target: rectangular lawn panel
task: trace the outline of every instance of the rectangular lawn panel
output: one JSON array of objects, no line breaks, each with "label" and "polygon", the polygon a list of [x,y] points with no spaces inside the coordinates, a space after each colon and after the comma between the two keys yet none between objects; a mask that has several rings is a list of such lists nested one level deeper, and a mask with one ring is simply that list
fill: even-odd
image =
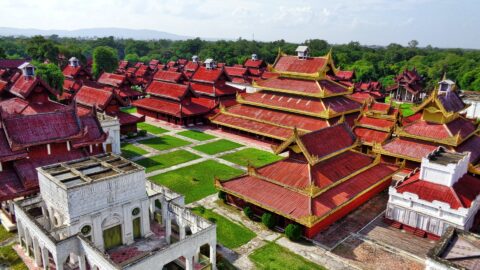
[{"label": "rectangular lawn panel", "polygon": [[8,267],[4,269],[17,270],[26,270],[30,269],[26,266],[13,248],[13,244],[10,245],[0,246],[0,268],[2,266],[1,265],[5,265]]},{"label": "rectangular lawn panel", "polygon": [[251,253],[249,257],[256,267],[256,269],[263,270],[283,269],[296,270],[325,270],[326,268],[309,261],[298,255],[286,249],[275,243],[271,242]]},{"label": "rectangular lawn panel", "polygon": [[185,130],[187,131],[178,132],[177,134],[185,137],[193,139],[199,141],[203,141],[212,139],[217,137],[212,135],[204,133],[204,132],[193,130]]},{"label": "rectangular lawn panel", "polygon": [[0,242],[2,242],[15,236],[17,234],[10,232],[8,232],[1,224],[0,226]]},{"label": "rectangular lawn panel", "polygon": [[190,144],[190,142],[173,137],[173,136],[166,135],[164,136],[158,137],[137,141],[140,143],[148,146],[160,151],[188,145]]},{"label": "rectangular lawn panel", "polygon": [[195,150],[211,155],[227,151],[243,146],[243,145],[228,140],[222,139],[217,141],[193,147]]},{"label": "rectangular lawn panel", "polygon": [[121,146],[122,156],[126,158],[131,158],[139,156],[141,156],[148,153],[149,152],[139,147],[129,143],[122,143]]},{"label": "rectangular lawn panel", "polygon": [[129,108],[125,107],[127,108],[121,108],[121,111],[127,113],[134,114],[132,113],[137,113],[137,108],[135,107],[127,107]]},{"label": "rectangular lawn panel", "polygon": [[269,152],[253,148],[245,148],[247,149],[240,150],[236,152],[224,155],[219,158],[223,159],[242,166],[246,166],[250,164],[255,167],[260,167],[274,162],[282,159],[282,157]]},{"label": "rectangular lawn panel", "polygon": [[139,129],[144,130],[152,134],[161,134],[167,132],[168,132],[168,130],[152,125],[147,123],[141,122],[142,123],[138,123],[137,126]]},{"label": "rectangular lawn panel", "polygon": [[228,248],[231,249],[239,247],[247,243],[257,235],[254,232],[242,225],[231,221],[228,219],[216,213],[209,209],[205,209],[204,207],[197,207],[192,209],[194,213],[195,213],[209,220],[217,225],[217,239],[219,243]]},{"label": "rectangular lawn panel", "polygon": [[187,204],[201,199],[217,192],[214,186],[214,180],[215,176],[219,177],[222,181],[228,179],[241,175],[243,171],[225,165],[212,160],[208,160],[199,163],[151,177],[150,180],[158,184],[163,185],[185,196],[185,201]]},{"label": "rectangular lawn panel", "polygon": [[148,173],[153,171],[162,169],[183,163],[200,158],[201,157],[185,150],[179,150],[172,152],[168,153],[154,156],[136,161],[136,163],[146,168],[146,172]]}]

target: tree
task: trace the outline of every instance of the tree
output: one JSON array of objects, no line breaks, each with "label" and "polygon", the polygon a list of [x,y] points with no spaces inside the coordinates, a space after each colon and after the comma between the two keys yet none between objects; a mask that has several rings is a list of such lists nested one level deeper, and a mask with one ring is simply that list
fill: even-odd
[{"label": "tree", "polygon": [[0,48],[0,58],[6,58],[6,54],[5,50],[1,47]]},{"label": "tree", "polygon": [[57,90],[60,94],[63,92],[63,88],[64,76],[62,72],[58,66],[54,64],[50,63],[46,64],[41,63],[36,65],[36,75],[42,79],[45,82],[52,88]]},{"label": "tree", "polygon": [[275,227],[276,223],[275,217],[270,213],[267,212],[262,215],[262,222],[267,228],[272,229]]},{"label": "tree", "polygon": [[301,235],[301,227],[297,224],[288,224],[286,228],[285,229],[285,235],[292,241],[296,241],[300,239]]},{"label": "tree", "polygon": [[57,63],[58,59],[59,51],[58,47],[50,40],[45,39],[43,36],[35,36],[27,41],[26,47],[26,51],[29,56],[34,60],[39,62],[43,62],[47,60],[52,63]]},{"label": "tree", "polygon": [[126,60],[132,63],[135,63],[139,61],[140,59],[140,58],[137,54],[133,53],[125,55],[124,60]]},{"label": "tree", "polygon": [[93,52],[93,63],[92,70],[93,74],[97,77],[102,72],[113,72],[117,68],[118,64],[118,56],[116,50],[110,47],[106,46],[101,46],[95,48]]},{"label": "tree", "polygon": [[249,206],[245,206],[247,207],[243,208],[243,211],[246,217],[248,217],[250,219],[254,218],[253,217],[253,212]]},{"label": "tree", "polygon": [[417,40],[410,40],[412,41],[408,42],[408,46],[411,48],[417,48],[417,47],[419,43]]}]

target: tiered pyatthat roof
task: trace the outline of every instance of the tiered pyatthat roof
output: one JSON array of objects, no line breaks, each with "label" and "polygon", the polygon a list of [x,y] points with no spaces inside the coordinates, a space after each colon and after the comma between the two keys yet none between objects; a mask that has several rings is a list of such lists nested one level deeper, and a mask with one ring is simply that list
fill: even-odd
[{"label": "tiered pyatthat roof", "polygon": [[218,67],[208,68],[204,66],[200,66],[193,74],[191,78],[191,87],[197,94],[212,97],[218,97],[223,96],[234,95],[237,93],[238,89],[235,88],[226,84],[226,82],[231,81],[231,78],[228,76],[223,67]]},{"label": "tiered pyatthat roof", "polygon": [[395,131],[396,138],[383,144],[378,144],[374,145],[374,151],[385,155],[397,157],[417,162],[420,162],[422,157],[432,151],[435,147],[440,145],[452,150],[463,151],[471,151],[471,164],[478,164],[480,157],[480,138],[479,134],[480,130],[479,125],[467,119],[459,113],[467,107],[455,91],[450,91],[446,93],[438,94],[437,90],[434,90],[431,96],[420,105],[414,109],[414,115],[402,119],[401,124],[396,126]]},{"label": "tiered pyatthat roof", "polygon": [[394,80],[395,80],[396,84],[386,89],[388,91],[393,91],[398,89],[399,88],[403,88],[407,90],[409,92],[413,94],[416,94],[424,90],[425,85],[425,81],[424,78],[420,75],[416,69],[415,67],[414,69],[410,70],[406,69],[400,74],[396,76]]},{"label": "tiered pyatthat roof", "polygon": [[[210,119],[213,123],[284,141],[288,135],[288,129],[292,130],[296,125],[300,130],[311,131],[319,127],[325,127],[336,123],[339,117],[345,116],[351,125],[361,108],[362,104],[348,97],[354,89],[336,80],[336,74],[342,78],[349,75],[335,67],[330,53],[323,57],[302,57],[286,55],[280,52],[274,64],[268,68],[273,75],[266,79],[254,81],[253,86],[261,90],[254,93],[237,95],[237,101],[242,106],[231,107],[221,111]],[[292,122],[286,119],[302,119],[309,125]],[[261,118],[258,113],[251,113],[255,110],[261,111],[271,116]],[[240,107],[246,110],[234,109]],[[252,118],[252,114],[257,115]]]},{"label": "tiered pyatthat roof", "polygon": [[260,168],[249,167],[247,174],[227,181],[216,180],[216,186],[227,193],[231,194],[248,202],[293,220],[308,227],[314,226],[335,212],[346,207],[360,196],[380,185],[389,182],[393,174],[398,170],[397,166],[381,163],[379,157],[373,157],[353,150],[359,142],[347,124],[343,123],[330,127],[304,134],[295,130],[292,136],[274,150],[278,153],[288,150],[291,154],[288,158]]},{"label": "tiered pyatthat roof", "polygon": [[382,143],[390,137],[397,122],[399,111],[390,104],[380,103],[372,101],[366,105],[359,116],[355,121],[354,132],[359,138],[363,145],[371,145],[374,143]]}]

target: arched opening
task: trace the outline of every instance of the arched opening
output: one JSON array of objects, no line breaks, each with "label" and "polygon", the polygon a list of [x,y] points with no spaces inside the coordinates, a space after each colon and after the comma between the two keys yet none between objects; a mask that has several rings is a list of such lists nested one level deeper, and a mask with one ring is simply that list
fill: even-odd
[{"label": "arched opening", "polygon": [[137,207],[132,210],[132,218],[133,216],[132,223],[133,233],[134,239],[138,239],[141,238],[142,234],[141,229],[141,221],[140,212],[141,212],[140,208]]},{"label": "arched opening", "polygon": [[102,223],[104,249],[107,250],[120,246],[123,244],[122,229],[121,221],[120,217],[116,215],[114,215],[107,217]]}]

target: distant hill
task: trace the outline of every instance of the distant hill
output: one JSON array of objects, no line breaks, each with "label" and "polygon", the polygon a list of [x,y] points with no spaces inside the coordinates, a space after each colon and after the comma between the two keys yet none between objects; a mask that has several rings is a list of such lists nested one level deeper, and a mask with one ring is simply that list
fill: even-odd
[{"label": "distant hill", "polygon": [[26,37],[37,35],[48,36],[56,34],[61,37],[78,37],[85,38],[104,37],[113,36],[119,38],[130,38],[140,40],[162,39],[179,40],[184,40],[192,37],[178,35],[170,33],[155,30],[141,29],[111,28],[94,28],[71,30],[53,30],[29,29],[0,27],[0,36],[28,36]]}]

